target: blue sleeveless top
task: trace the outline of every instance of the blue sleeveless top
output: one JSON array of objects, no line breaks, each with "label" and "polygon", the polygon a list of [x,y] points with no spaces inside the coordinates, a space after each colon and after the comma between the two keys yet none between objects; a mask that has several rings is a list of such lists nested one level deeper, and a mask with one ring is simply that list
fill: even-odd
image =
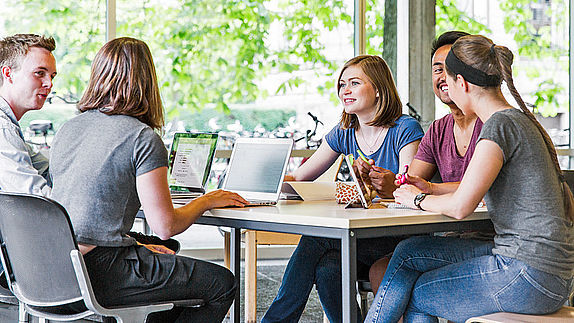
[{"label": "blue sleeveless top", "polygon": [[[419,123],[413,118],[407,115],[403,115],[395,121],[395,125],[389,129],[383,142],[377,151],[369,155],[365,154],[366,157],[375,161],[375,165],[391,171],[396,174],[399,170],[399,152],[406,145],[423,137],[424,133]],[[359,147],[356,138],[355,129],[342,129],[339,123],[325,136],[325,140],[333,151],[347,155],[352,154],[355,159],[359,158],[357,151]]]}]

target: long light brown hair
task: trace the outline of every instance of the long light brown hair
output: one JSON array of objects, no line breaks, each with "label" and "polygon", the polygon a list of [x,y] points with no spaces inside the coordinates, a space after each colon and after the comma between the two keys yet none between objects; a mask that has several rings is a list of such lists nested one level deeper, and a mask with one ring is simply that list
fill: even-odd
[{"label": "long light brown hair", "polygon": [[[370,55],[360,55],[346,62],[339,75],[337,82],[337,94],[341,89],[340,81],[344,71],[351,66],[359,66],[368,79],[367,81],[374,87],[376,93],[379,93],[376,103],[376,109],[375,116],[366,125],[381,127],[385,126],[390,127],[395,125],[395,121],[402,115],[402,104],[393,79],[390,69],[384,59],[378,56]],[[359,125],[356,115],[347,113],[343,110],[340,123],[343,129],[351,128],[358,129]]]},{"label": "long light brown hair", "polygon": [[[565,211],[570,220],[574,220],[573,198],[571,190],[566,182],[558,161],[557,154],[554,146],[550,137],[541,124],[536,119],[534,115],[526,106],[522,98],[516,88],[513,82],[512,72],[513,54],[507,47],[495,45],[489,38],[479,35],[470,35],[459,38],[452,46],[451,51],[463,62],[468,65],[484,72],[490,75],[498,75],[506,84],[511,94],[514,98],[523,112],[532,122],[536,126],[543,138],[557,174],[562,184]],[[447,72],[451,77],[456,78],[453,72],[449,71],[447,66]]]},{"label": "long light brown hair", "polygon": [[102,47],[96,55],[92,64],[90,80],[86,90],[78,104],[78,109],[83,112],[88,110],[97,109],[108,115],[126,115],[134,117],[153,128],[160,131],[164,123],[163,107],[158,86],[156,73],[151,53],[145,42],[132,38],[124,37],[111,40]]}]

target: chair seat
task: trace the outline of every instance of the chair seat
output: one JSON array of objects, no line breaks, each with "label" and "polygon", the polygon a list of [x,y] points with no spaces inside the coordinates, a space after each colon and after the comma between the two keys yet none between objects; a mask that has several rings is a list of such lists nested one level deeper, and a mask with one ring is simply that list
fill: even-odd
[{"label": "chair seat", "polygon": [[170,301],[170,303],[172,303],[177,307],[200,307],[205,305],[205,303],[203,299],[191,299],[187,300],[182,300]]},{"label": "chair seat", "polygon": [[554,313],[545,315],[533,315],[510,313],[503,312],[490,314],[477,317],[469,318],[465,323],[538,323],[542,322],[547,323],[570,323],[574,322],[574,307],[563,306],[561,309]]},{"label": "chair seat", "polygon": [[18,304],[18,300],[10,290],[2,287],[0,287],[0,303],[2,303],[14,305]]}]

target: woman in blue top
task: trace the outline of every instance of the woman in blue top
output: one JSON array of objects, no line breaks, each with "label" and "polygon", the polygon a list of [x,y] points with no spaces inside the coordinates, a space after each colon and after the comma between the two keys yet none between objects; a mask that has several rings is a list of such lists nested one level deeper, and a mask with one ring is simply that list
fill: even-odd
[{"label": "woman in blue top", "polygon": [[[512,71],[513,54],[507,47],[494,45],[491,40],[483,36],[473,35],[459,38],[453,45],[445,61],[449,96],[464,113],[475,113],[484,123],[473,156],[460,183],[431,184],[415,176],[409,177],[409,182],[396,190],[394,194],[399,203],[440,213],[458,219],[470,216],[484,196],[496,233],[494,241],[422,236],[410,238],[401,242],[394,252],[369,312],[366,322],[397,322],[402,314],[405,322],[438,322],[437,316],[456,322],[463,322],[470,317],[502,311],[529,314],[544,314],[557,311],[567,299],[574,271],[574,237],[572,205],[572,194],[563,176],[552,141],[535,117],[528,109],[513,84]],[[507,102],[501,90],[503,79],[520,109],[515,109]]]},{"label": "woman in blue top", "polygon": [[[330,167],[341,153],[354,155],[355,159],[359,158],[357,148],[374,161],[373,169],[381,173],[380,179],[383,189],[378,191],[379,196],[389,197],[396,188],[393,182],[400,165],[411,163],[424,132],[417,121],[410,117],[402,114],[402,105],[390,71],[385,61],[378,56],[362,55],[349,60],[344,66],[340,74],[337,87],[339,97],[344,107],[341,122],[325,136],[325,140],[309,160],[287,178],[291,180],[314,180]],[[303,311],[312,287],[315,283],[326,314],[331,322],[340,322],[342,317],[341,302],[341,280],[340,241],[336,239],[319,238],[303,236],[288,264],[277,296],[263,318],[262,322],[297,322]],[[371,264],[379,258],[392,252],[400,238],[359,239],[357,257],[360,269],[368,269]]]}]

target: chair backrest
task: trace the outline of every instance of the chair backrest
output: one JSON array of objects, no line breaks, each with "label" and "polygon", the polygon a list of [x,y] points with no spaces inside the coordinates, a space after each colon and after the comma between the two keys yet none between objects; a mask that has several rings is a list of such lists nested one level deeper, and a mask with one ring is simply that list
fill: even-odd
[{"label": "chair backrest", "polygon": [[70,220],[64,208],[55,201],[42,197],[32,195],[0,192],[0,232],[2,239],[2,261],[7,274],[8,281],[16,297],[21,301],[29,305],[42,306],[56,306],[81,300],[82,298],[70,256],[70,251],[78,248],[74,236]]}]

